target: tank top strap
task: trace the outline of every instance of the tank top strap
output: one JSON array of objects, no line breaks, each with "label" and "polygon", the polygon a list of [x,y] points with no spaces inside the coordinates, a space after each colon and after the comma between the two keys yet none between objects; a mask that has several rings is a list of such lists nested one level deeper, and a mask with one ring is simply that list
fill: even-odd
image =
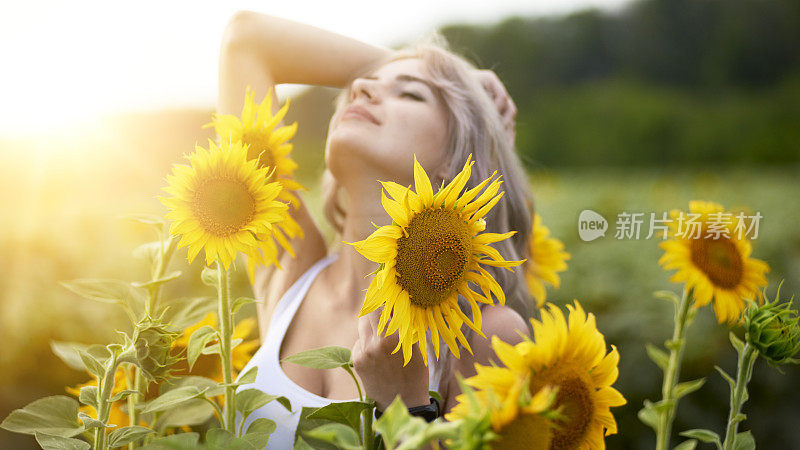
[{"label": "tank top strap", "polygon": [[[285,293],[276,306],[271,319],[266,338],[266,342],[281,342],[287,330],[303,299],[317,275],[326,267],[337,259],[338,255],[331,254],[318,261],[313,265],[304,273],[300,277]],[[268,347],[276,358],[280,349],[280,345],[269,345]]]}]

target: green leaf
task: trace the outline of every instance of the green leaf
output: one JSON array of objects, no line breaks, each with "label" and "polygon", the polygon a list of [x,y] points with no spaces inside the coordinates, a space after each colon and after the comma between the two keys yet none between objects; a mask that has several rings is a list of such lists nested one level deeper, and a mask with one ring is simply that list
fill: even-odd
[{"label": "green leaf", "polygon": [[198,357],[199,357],[202,351],[208,343],[217,337],[216,330],[212,327],[208,325],[204,325],[193,332],[189,340],[187,348],[187,359],[190,369],[191,370]]},{"label": "green leaf", "polygon": [[666,372],[668,368],[669,364],[669,357],[667,353],[650,343],[646,343],[646,350],[648,355],[653,362],[664,371]]},{"label": "green leaf", "polygon": [[79,412],[78,417],[83,423],[85,429],[96,428],[112,428],[117,426],[115,425],[110,425],[103,422],[94,418],[83,412]]},{"label": "green leaf", "polygon": [[285,397],[267,394],[260,390],[256,389],[246,389],[236,393],[235,400],[235,409],[242,414],[244,420],[254,411],[274,400],[278,401],[291,413],[291,405]]},{"label": "green leaf", "polygon": [[90,445],[86,442],[78,439],[52,435],[36,432],[35,435],[35,439],[42,449],[49,450],[86,450],[90,449]]},{"label": "green leaf", "polygon": [[202,395],[204,391],[192,386],[184,386],[167,392],[148,403],[143,411],[145,413],[161,411],[164,411],[189,400],[196,398]]},{"label": "green leaf", "polygon": [[240,385],[249,384],[255,383],[257,375],[258,370],[258,366],[254,366],[248,370],[237,378],[236,383]]},{"label": "green leaf", "polygon": [[401,439],[404,442],[397,448],[418,448],[433,439],[428,432],[428,424],[423,418],[411,416],[402,401],[399,394],[378,420],[374,423],[374,429],[380,433],[384,440],[388,448],[394,448]]},{"label": "green leaf", "polygon": [[360,433],[361,427],[361,415],[364,410],[372,408],[372,404],[358,401],[352,401],[348,402],[334,402],[319,408],[307,417],[314,419],[321,419],[340,423],[349,427],[357,433]]},{"label": "green leaf", "polygon": [[85,430],[78,420],[78,412],[79,404],[77,400],[66,396],[52,396],[36,400],[23,408],[12,411],[0,424],[0,428],[17,433],[30,434],[40,433],[53,436],[66,437],[73,437]]},{"label": "green leaf", "polygon": [[706,443],[715,443],[721,445],[720,439],[718,435],[714,432],[710,430],[704,429],[693,429],[685,431],[679,433],[680,435],[685,437],[694,438]]},{"label": "green leaf", "polygon": [[122,400],[127,399],[128,396],[134,394],[139,394],[139,391],[133,390],[124,390],[115,394],[111,397],[110,402],[114,402]]},{"label": "green leaf", "polygon": [[307,418],[307,417],[319,408],[313,407],[302,407],[295,436],[295,449],[307,449],[311,448],[317,450],[337,450],[337,446],[325,441],[316,439],[306,434],[311,430],[328,422],[323,420]]},{"label": "green leaf", "polygon": [[720,367],[716,365],[715,364],[715,368],[729,384],[732,391],[735,387],[735,380],[729,375]]},{"label": "green leaf", "polygon": [[735,424],[743,421],[746,420],[746,415],[742,413],[738,413],[731,421],[731,424]]},{"label": "green leaf", "polygon": [[232,302],[231,307],[231,313],[236,314],[240,308],[248,304],[257,303],[262,303],[254,299],[245,297],[240,297]]},{"label": "green leaf", "polygon": [[334,444],[339,448],[349,450],[359,450],[362,448],[359,442],[359,436],[353,429],[345,425],[338,423],[328,423],[307,432],[310,437]]},{"label": "green leaf", "polygon": [[657,291],[653,292],[653,296],[658,299],[666,300],[676,305],[680,304],[680,299],[677,294],[671,291],[666,290]]},{"label": "green leaf", "polygon": [[77,279],[59,283],[63,286],[73,292],[88,299],[108,303],[121,303],[125,302],[133,295],[131,286],[128,282],[112,279]]},{"label": "green leaf", "polygon": [[194,297],[192,298],[186,298],[170,299],[160,303],[167,309],[164,319],[165,323],[169,323],[178,328],[183,329],[196,324],[202,320],[209,313],[216,311],[218,304],[218,299],[215,297]]},{"label": "green leaf", "polygon": [[257,418],[249,425],[247,429],[245,434],[258,433],[264,433],[271,434],[275,431],[277,426],[274,421],[266,418]]},{"label": "green leaf", "polygon": [[214,407],[204,399],[196,398],[181,402],[179,407],[171,408],[163,412],[158,418],[153,427],[156,431],[160,433],[170,427],[189,426],[201,425],[213,417],[214,413]]},{"label": "green leaf", "polygon": [[200,376],[185,376],[174,380],[171,380],[162,384],[162,393],[179,388],[189,386],[194,386],[200,391],[202,391],[206,397],[213,397],[224,393],[224,387],[212,379]]},{"label": "green leaf", "polygon": [[733,331],[732,331],[730,332],[729,333],[729,339],[734,348],[736,349],[738,353],[742,353],[744,350],[744,342],[735,335]]},{"label": "green leaf", "polygon": [[218,428],[212,428],[207,431],[205,436],[208,450],[227,449],[235,438],[234,434],[224,429]]},{"label": "green leaf", "polygon": [[205,285],[213,287],[217,287],[219,280],[219,272],[216,268],[204,267],[201,273],[201,280]]},{"label": "green leaf", "polygon": [[271,433],[261,432],[252,432],[244,435],[236,440],[236,445],[233,449],[259,450],[264,449],[267,445],[271,436]]},{"label": "green leaf", "polygon": [[198,443],[199,439],[199,434],[194,432],[189,433],[180,433],[155,439],[141,449],[144,450],[183,450],[200,448]]},{"label": "green leaf", "polygon": [[670,350],[679,351],[685,341],[686,340],[682,339],[675,340],[670,339],[665,341],[665,347]]},{"label": "green leaf", "polygon": [[[218,342],[202,349],[201,353],[205,355],[220,354],[220,345]],[[231,349],[232,349],[239,345],[244,339],[233,339],[231,343]]]},{"label": "green leaf", "polygon": [[750,431],[738,433],[737,432],[734,450],[755,450],[756,447],[754,439]]},{"label": "green leaf", "polygon": [[84,365],[86,370],[90,373],[98,377],[98,379],[102,379],[105,373],[105,366],[92,355],[86,351],[78,350],[78,354]]},{"label": "green leaf", "polygon": [[80,343],[56,341],[51,341],[50,344],[53,353],[72,369],[83,372],[85,367],[77,350],[86,350],[90,345]]},{"label": "green leaf", "polygon": [[644,407],[638,411],[638,417],[640,421],[649,426],[656,431],[658,426],[659,415],[652,406],[651,402],[645,399],[645,407]]},{"label": "green leaf", "polygon": [[95,386],[85,386],[80,389],[79,401],[83,404],[93,407],[97,411],[97,400],[98,388]]},{"label": "green leaf", "polygon": [[314,448],[309,445],[302,437],[297,437],[294,444],[293,449],[294,450],[314,450]]},{"label": "green leaf", "polygon": [[673,450],[693,450],[696,448],[697,442],[696,440],[692,439],[683,442],[674,448]]},{"label": "green leaf", "polygon": [[696,380],[684,382],[677,384],[675,388],[675,397],[680,398],[693,392],[697,390],[702,387],[705,381],[705,378],[701,378]]},{"label": "green leaf", "polygon": [[178,278],[183,273],[180,271],[175,271],[167,275],[157,279],[144,282],[135,282],[131,283],[133,286],[142,288],[149,289],[161,286],[165,283],[173,280]]},{"label": "green leaf", "polygon": [[112,448],[119,447],[137,441],[150,434],[156,432],[149,428],[141,426],[128,426],[112,431],[108,437],[108,446]]},{"label": "green leaf", "polygon": [[306,367],[317,369],[332,369],[341,367],[346,365],[350,365],[350,350],[344,347],[330,346],[297,353],[280,360],[283,362],[289,362]]},{"label": "green leaf", "polygon": [[156,261],[161,251],[162,244],[166,250],[166,242],[163,243],[159,241],[153,241],[141,245],[134,249],[132,253],[133,257],[137,259],[142,259],[150,262],[151,263]]}]

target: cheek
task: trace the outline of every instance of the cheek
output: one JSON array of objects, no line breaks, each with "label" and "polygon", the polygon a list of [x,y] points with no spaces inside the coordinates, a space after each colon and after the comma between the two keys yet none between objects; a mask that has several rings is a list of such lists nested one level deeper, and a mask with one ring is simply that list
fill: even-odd
[{"label": "cheek", "polygon": [[439,151],[445,147],[447,136],[447,121],[446,116],[430,109],[426,109],[422,111],[409,111],[401,116],[396,131],[405,137],[399,140],[405,142],[415,148],[417,153],[423,151],[427,153]]}]

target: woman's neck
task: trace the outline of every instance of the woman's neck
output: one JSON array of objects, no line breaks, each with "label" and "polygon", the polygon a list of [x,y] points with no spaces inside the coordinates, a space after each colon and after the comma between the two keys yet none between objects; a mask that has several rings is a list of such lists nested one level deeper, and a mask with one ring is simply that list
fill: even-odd
[{"label": "woman's neck", "polygon": [[337,260],[331,265],[329,274],[338,291],[336,296],[344,302],[342,306],[358,311],[363,303],[365,292],[372,277],[365,277],[377,268],[376,263],[367,259],[362,255],[351,245],[345,244],[344,242],[352,243],[366,239],[376,229],[371,223],[380,226],[391,224],[391,219],[382,206],[380,199],[381,188],[376,182],[373,190],[363,190],[356,196],[350,196],[340,239],[344,241],[339,250]]}]

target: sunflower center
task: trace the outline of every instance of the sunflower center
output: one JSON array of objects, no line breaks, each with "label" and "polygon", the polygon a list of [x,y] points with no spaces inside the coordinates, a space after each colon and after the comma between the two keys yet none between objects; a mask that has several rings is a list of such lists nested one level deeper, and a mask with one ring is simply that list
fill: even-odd
[{"label": "sunflower center", "polygon": [[255,211],[255,200],[245,184],[238,180],[222,178],[210,178],[202,181],[195,190],[195,194],[191,204],[193,213],[206,232],[222,237],[231,235],[239,231],[253,219]]},{"label": "sunflower center", "polygon": [[[531,383],[531,390],[538,389],[544,384],[554,384],[558,386],[558,390],[554,406],[556,408],[560,407],[564,419],[556,421],[553,431],[553,436],[550,448],[552,450],[571,449],[578,448],[587,434],[593,417],[593,410],[594,406],[591,397],[591,393],[585,382],[581,378],[574,376],[565,378],[544,376],[535,383]],[[550,378],[559,379],[554,383],[546,379]]]},{"label": "sunflower center", "polygon": [[513,450],[517,449],[526,450],[547,450],[550,446],[551,441],[553,436],[552,427],[548,420],[539,414],[533,414],[521,413],[514,420],[504,426],[498,433],[498,439],[490,443],[492,450]]},{"label": "sunflower center", "polygon": [[243,143],[248,145],[247,160],[257,159],[259,162],[259,167],[274,167],[275,163],[275,159],[269,144],[269,136],[264,134],[250,131],[243,134],[242,141]]},{"label": "sunflower center", "polygon": [[405,230],[407,234],[398,239],[396,266],[398,284],[409,294],[410,301],[420,307],[430,307],[439,304],[457,289],[466,272],[471,252],[471,237],[469,225],[457,212],[451,210],[431,209],[420,212],[413,217]]},{"label": "sunflower center", "polygon": [[743,263],[742,258],[735,244],[726,238],[722,237],[718,239],[692,239],[691,244],[691,258],[694,264],[702,270],[716,286],[731,289],[738,285],[743,275]]}]

